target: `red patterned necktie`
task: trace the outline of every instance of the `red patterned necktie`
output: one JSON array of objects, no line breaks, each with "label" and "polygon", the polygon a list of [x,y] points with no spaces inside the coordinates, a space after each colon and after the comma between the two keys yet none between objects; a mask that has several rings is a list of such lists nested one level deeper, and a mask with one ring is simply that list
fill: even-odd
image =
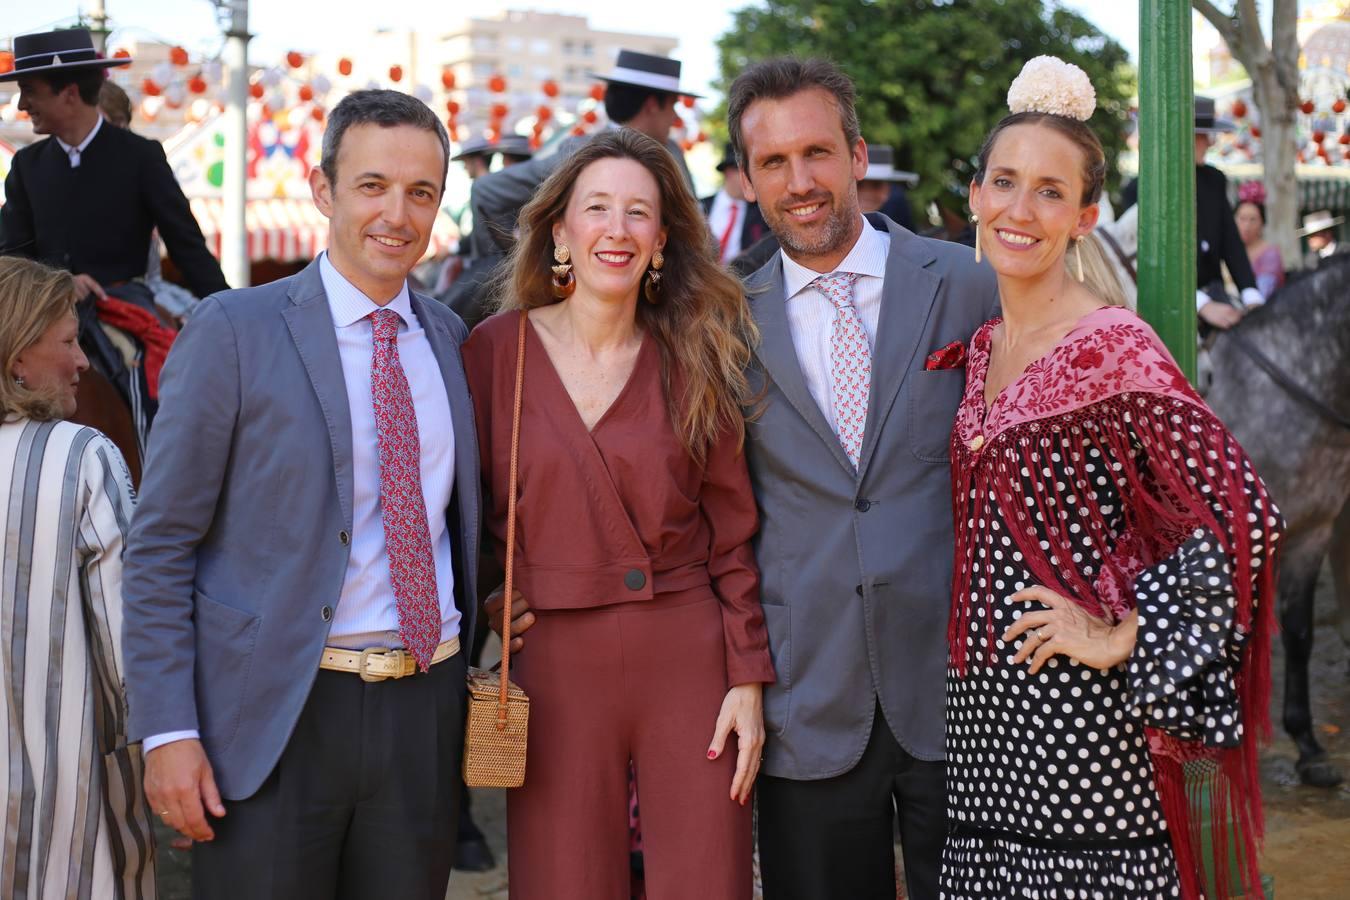
[{"label": "red patterned necktie", "polygon": [[719,258],[723,263],[727,262],[727,248],[737,222],[739,204],[733,202],[731,206],[729,219],[719,240]]},{"label": "red patterned necktie", "polygon": [[856,273],[835,272],[815,278],[810,284],[832,303],[836,312],[831,331],[831,373],[836,432],[843,448],[856,470],[860,460],[870,388],[871,356],[869,340],[852,296],[854,285],[860,276]]},{"label": "red patterned necktie", "polygon": [[441,619],[435,568],[420,475],[420,445],[417,422],[409,385],[399,359],[397,344],[399,316],[394,310],[380,309],[371,314],[373,334],[372,377],[372,403],[375,417],[380,468],[380,499],[390,573],[398,610],[400,639],[425,673],[440,639]]}]

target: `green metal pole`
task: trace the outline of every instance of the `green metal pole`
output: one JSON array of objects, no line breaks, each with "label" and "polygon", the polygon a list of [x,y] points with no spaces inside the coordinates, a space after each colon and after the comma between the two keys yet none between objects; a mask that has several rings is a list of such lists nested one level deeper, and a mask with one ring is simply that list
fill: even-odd
[{"label": "green metal pole", "polygon": [[1189,379],[1194,379],[1196,351],[1196,251],[1194,131],[1191,32],[1191,5],[1189,0],[1140,0],[1140,98],[1138,302],[1140,314],[1153,326]]}]

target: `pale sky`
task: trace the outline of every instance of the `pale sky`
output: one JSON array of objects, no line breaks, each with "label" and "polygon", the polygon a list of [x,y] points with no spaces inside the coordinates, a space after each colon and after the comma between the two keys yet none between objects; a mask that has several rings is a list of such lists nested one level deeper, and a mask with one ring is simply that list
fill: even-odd
[{"label": "pale sky", "polygon": [[[586,15],[593,29],[674,35],[681,43],[675,54],[684,64],[683,82],[689,89],[703,94],[718,72],[714,40],[732,24],[731,10],[748,4],[736,0],[681,0],[658,13],[647,3],[592,0],[412,0],[380,4],[362,0],[253,0],[250,7],[251,61],[258,65],[278,60],[286,51],[332,51],[358,55],[364,35],[380,27],[439,30],[460,19],[466,9],[478,17],[511,8]],[[215,55],[222,43],[213,5],[209,0],[103,0],[116,33],[181,44],[196,54]],[[19,0],[0,0],[6,33],[20,34],[72,23],[78,11],[90,9],[91,0],[58,0],[44,4],[21,4]],[[1136,55],[1138,27],[1137,0],[1068,0],[1063,4],[1079,11]]]}]

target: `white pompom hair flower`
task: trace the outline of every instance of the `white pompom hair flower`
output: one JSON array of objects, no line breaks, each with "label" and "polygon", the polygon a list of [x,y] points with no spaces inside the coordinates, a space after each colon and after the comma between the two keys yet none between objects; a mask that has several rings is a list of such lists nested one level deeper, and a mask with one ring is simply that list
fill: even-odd
[{"label": "white pompom hair flower", "polygon": [[1046,113],[1085,121],[1089,119],[1095,109],[1095,91],[1086,73],[1078,67],[1052,56],[1042,55],[1029,60],[1009,88],[1007,102],[1011,113],[1032,112]]}]

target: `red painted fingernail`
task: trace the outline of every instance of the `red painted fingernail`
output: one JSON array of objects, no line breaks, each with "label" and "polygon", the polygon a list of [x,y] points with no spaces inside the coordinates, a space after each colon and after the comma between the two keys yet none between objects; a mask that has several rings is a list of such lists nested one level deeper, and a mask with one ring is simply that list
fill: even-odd
[{"label": "red painted fingernail", "polygon": [[711,760],[711,759],[715,759],[717,755],[715,750],[710,749],[707,754],[707,758]]}]

